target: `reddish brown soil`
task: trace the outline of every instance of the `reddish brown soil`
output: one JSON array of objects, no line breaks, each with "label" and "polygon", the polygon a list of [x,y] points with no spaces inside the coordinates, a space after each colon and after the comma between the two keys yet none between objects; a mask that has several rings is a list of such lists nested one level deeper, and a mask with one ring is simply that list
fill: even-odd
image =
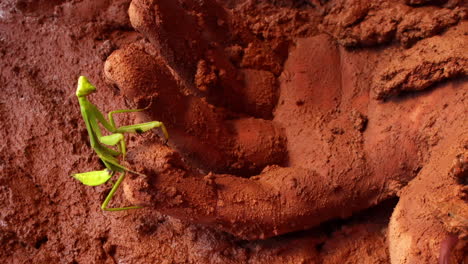
[{"label": "reddish brown soil", "polygon": [[[130,1],[8,0],[0,2],[0,122],[0,263],[391,263],[417,263],[463,263],[467,233],[467,117],[468,21],[465,1],[339,1],[249,1],[164,1],[134,0],[129,12]],[[90,98],[102,111],[151,106],[143,115],[119,115],[118,124],[128,124],[150,119],[166,122],[171,138],[167,147],[160,144],[155,133],[128,137],[129,165],[148,176],[128,177],[112,204],[143,203],[148,208],[122,212],[102,212],[99,205],[112,186],[86,187],[69,175],[103,167],[88,145],[88,137],[75,95],[77,76],[86,75],[99,90]]]}]

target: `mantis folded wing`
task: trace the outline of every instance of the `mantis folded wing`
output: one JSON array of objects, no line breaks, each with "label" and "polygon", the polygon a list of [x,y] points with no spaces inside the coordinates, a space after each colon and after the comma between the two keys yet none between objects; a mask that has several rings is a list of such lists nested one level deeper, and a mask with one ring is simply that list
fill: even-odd
[{"label": "mantis folded wing", "polygon": [[[157,127],[161,128],[166,140],[169,138],[168,132],[162,122],[157,121],[118,127],[115,124],[113,115],[119,113],[139,112],[145,109],[139,109],[117,110],[109,112],[108,116],[109,120],[108,122],[103,115],[100,110],[85,97],[93,93],[97,90],[84,76],[80,76],[78,80],[78,86],[76,92],[80,106],[81,111],[89,136],[91,146],[107,168],[99,171],[94,171],[74,174],[73,177],[86,185],[95,186],[106,183],[117,171],[121,174],[104,201],[101,206],[102,210],[111,211],[117,211],[142,208],[138,206],[134,206],[115,208],[108,208],[107,206],[125,177],[126,173],[129,172],[141,175],[140,173],[131,170],[120,164],[117,157],[121,155],[125,160],[126,150],[126,146],[124,133],[143,133]],[[99,124],[99,123],[111,134],[103,136]],[[117,146],[118,150],[113,149],[106,146]]]}]

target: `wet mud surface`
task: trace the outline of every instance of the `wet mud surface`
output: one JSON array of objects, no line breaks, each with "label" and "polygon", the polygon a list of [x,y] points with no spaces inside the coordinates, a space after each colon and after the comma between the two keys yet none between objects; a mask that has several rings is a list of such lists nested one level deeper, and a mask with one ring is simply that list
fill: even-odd
[{"label": "wet mud surface", "polygon": [[[468,194],[467,185],[468,130],[467,109],[468,34],[467,7],[465,1],[342,1],[166,0],[139,0],[127,1],[8,0],[0,2],[0,242],[1,263],[395,263],[463,263],[467,261]],[[103,168],[90,146],[75,94],[77,77],[84,74],[99,90],[89,98],[104,112],[148,106],[144,113],[118,115],[118,125],[155,120],[164,121],[171,137],[167,145],[161,143],[159,131],[127,136],[128,152],[126,165],[146,176],[129,175],[111,204],[117,206],[131,203],[145,205],[143,209],[120,212],[102,212],[99,207],[112,186],[85,187],[69,175]]]}]

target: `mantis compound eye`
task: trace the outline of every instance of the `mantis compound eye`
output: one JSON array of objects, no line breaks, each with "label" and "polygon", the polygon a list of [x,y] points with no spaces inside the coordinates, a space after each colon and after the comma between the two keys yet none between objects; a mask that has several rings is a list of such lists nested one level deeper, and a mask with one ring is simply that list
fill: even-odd
[{"label": "mantis compound eye", "polygon": [[78,87],[77,85],[76,95],[79,97],[85,96],[90,94],[96,91],[96,89],[88,80],[85,76],[80,76],[78,80]]}]

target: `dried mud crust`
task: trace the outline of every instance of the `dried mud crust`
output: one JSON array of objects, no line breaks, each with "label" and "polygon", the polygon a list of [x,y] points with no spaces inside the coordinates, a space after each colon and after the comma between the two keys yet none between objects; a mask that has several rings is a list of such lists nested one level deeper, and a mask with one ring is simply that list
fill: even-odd
[{"label": "dried mud crust", "polygon": [[[321,29],[335,37],[340,44],[349,47],[363,47],[389,43],[393,41],[396,41],[405,46],[410,46],[422,39],[436,35],[455,25],[459,22],[467,18],[467,11],[463,4],[453,3],[447,7],[441,6],[425,6],[417,8],[411,7],[399,1],[372,1],[355,0],[351,1],[335,1],[328,6],[328,10],[321,25]],[[406,1],[411,4],[431,4],[437,1]]]},{"label": "dried mud crust", "polygon": [[[457,1],[406,1],[408,12],[416,12],[425,24],[416,23],[415,35],[409,35],[408,40],[414,47],[408,50],[397,44],[373,49],[346,50],[318,31],[317,26],[330,9],[338,6],[344,12],[355,5],[342,6],[341,2],[299,1],[222,1],[228,18],[214,21],[203,6],[193,8],[197,23],[214,26],[215,30],[206,36],[202,34],[183,35],[195,41],[188,47],[201,54],[199,59],[191,61],[191,52],[185,58],[190,67],[170,62],[168,50],[155,51],[158,39],[134,31],[128,19],[129,1],[7,1],[0,2],[0,82],[3,88],[0,97],[0,201],[0,262],[5,263],[339,263],[386,263],[390,262],[385,239],[388,219],[394,204],[379,204],[381,213],[372,210],[337,224],[329,221],[315,228],[258,241],[244,241],[222,231],[270,230],[263,227],[238,227],[229,213],[237,212],[254,214],[255,206],[249,212],[244,205],[255,201],[242,199],[227,190],[223,199],[208,199],[187,183],[191,181],[204,183],[200,190],[218,192],[217,181],[229,181],[229,187],[239,187],[238,182],[268,182],[268,178],[255,177],[248,179],[196,170],[204,167],[241,169],[249,175],[267,164],[276,163],[268,151],[252,151],[251,146],[260,146],[280,154],[282,162],[284,152],[256,141],[276,130],[287,151],[286,168],[271,167],[262,173],[299,168],[324,179],[308,198],[319,196],[314,207],[307,207],[302,211],[319,215],[314,224],[330,219],[346,217],[396,194],[422,167],[419,179],[440,162],[436,157],[452,156],[434,147],[446,144],[464,130],[463,111],[466,107],[466,79],[452,82],[452,76],[425,80],[434,88],[423,92],[401,93],[399,85],[387,85],[384,80],[374,83],[386,74],[399,69],[412,80],[418,79],[419,72],[404,57],[416,58],[419,53],[430,63],[431,57],[444,58],[445,49],[461,30],[462,24],[456,20],[462,10]],[[162,156],[166,147],[143,146],[155,138],[128,137],[131,167],[147,173],[147,177],[129,177],[125,187],[126,197],[149,203],[154,207],[130,212],[108,213],[100,211],[99,205],[111,186],[91,188],[77,184],[69,174],[98,169],[101,165],[87,144],[87,135],[74,94],[77,76],[86,74],[99,89],[90,99],[105,111],[135,107],[131,96],[123,95],[131,90],[106,84],[103,72],[105,59],[116,49],[130,49],[128,45],[143,50],[158,61],[157,76],[149,80],[168,84],[164,91],[185,98],[200,99],[200,108],[214,114],[215,125],[228,130],[226,147],[221,147],[233,160],[240,156],[245,161],[239,165],[229,162],[195,163],[197,153],[180,142],[193,131],[199,133],[207,123],[198,122],[187,130],[182,129],[177,140],[177,125],[170,120],[171,114],[182,114],[181,110],[157,109],[159,86],[145,95],[136,93],[133,97],[158,110],[150,113],[175,127],[170,147],[185,146],[193,154],[183,158],[172,149]],[[443,225],[424,233],[429,245],[421,244],[424,258],[436,259],[440,252],[459,259],[464,251],[454,217],[442,216],[445,211],[417,210],[427,208],[423,205],[404,218],[423,214],[427,224],[442,218]],[[273,184],[259,201],[275,204],[274,190],[279,187],[291,188],[292,200],[308,201],[294,194],[309,194],[297,181],[292,180]],[[428,184],[415,183],[402,192],[402,200],[409,200],[414,190],[421,199]],[[451,203],[464,189],[451,183],[447,192],[437,192]],[[388,101],[373,100],[377,87],[387,87],[384,93]],[[419,255],[418,245],[412,245],[411,251],[396,250],[409,258]],[[298,228],[284,221],[281,232],[304,229],[311,221]],[[129,124],[137,122],[133,116],[121,115],[118,124]],[[430,47],[433,40],[439,50],[417,48],[422,41]],[[331,197],[326,185],[323,193],[315,193],[323,183],[334,187]],[[445,64],[435,63],[428,72],[439,72]],[[268,131],[252,136],[259,132],[251,122],[257,122]],[[114,205],[129,203],[120,193]],[[202,132],[196,138],[211,147]],[[213,221],[213,212],[229,217]],[[362,36],[352,35],[357,40],[370,39],[363,30]],[[242,100],[225,100],[224,92]],[[120,81],[134,86],[138,78]],[[150,168],[147,158],[159,155]],[[398,38],[375,43],[399,43]],[[411,230],[411,224],[408,234],[418,236],[419,229]],[[380,64],[392,60],[391,67],[385,68]],[[215,211],[199,205],[209,205],[214,202]],[[172,216],[164,215],[153,208],[159,208]],[[448,57],[458,61],[456,51]],[[235,131],[245,133],[241,141]],[[199,219],[204,209],[208,218]],[[296,217],[297,210],[285,213]],[[142,152],[157,147],[148,155]],[[370,13],[385,19],[382,13]],[[366,24],[378,29],[378,23]],[[415,87],[426,86],[417,81]],[[232,202],[232,210],[224,206]],[[190,200],[197,206],[187,206]],[[275,233],[263,233],[265,238]]]},{"label": "dried mud crust", "polygon": [[377,73],[374,82],[374,95],[376,99],[385,99],[389,97],[403,92],[420,91],[428,88],[433,84],[447,79],[466,76],[468,73],[468,50],[466,46],[467,42],[466,36],[468,33],[468,22],[464,22],[460,24],[459,29],[451,31],[443,37],[437,36],[419,42],[411,48],[404,51],[400,56],[393,59],[387,64],[383,66],[384,69]]}]

